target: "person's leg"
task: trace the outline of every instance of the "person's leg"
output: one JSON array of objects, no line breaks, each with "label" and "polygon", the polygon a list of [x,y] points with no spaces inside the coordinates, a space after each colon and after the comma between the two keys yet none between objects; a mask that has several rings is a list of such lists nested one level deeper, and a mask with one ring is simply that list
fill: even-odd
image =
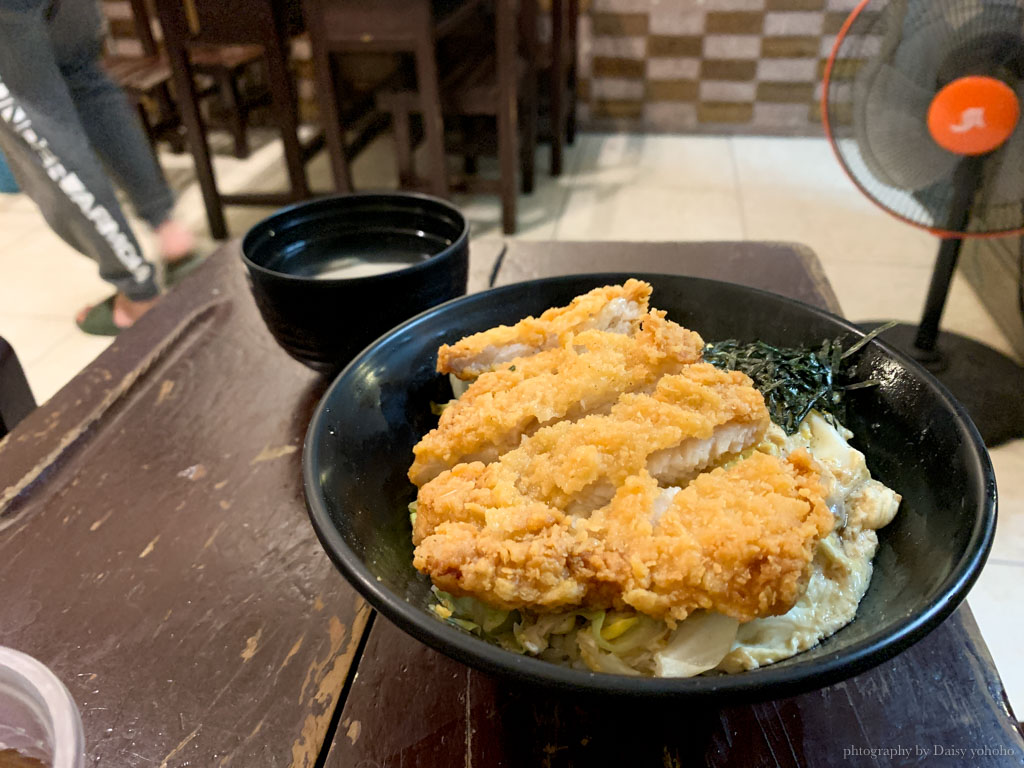
[{"label": "person's leg", "polygon": [[6,0],[0,4],[0,141],[23,190],[37,203],[51,227],[73,247],[97,261],[101,277],[113,284],[124,298],[144,305],[158,294],[153,266],[144,259],[99,161],[88,142],[69,93],[52,54],[46,30],[44,3],[38,0]]},{"label": "person's leg", "polygon": [[63,76],[89,141],[118,185],[127,193],[139,216],[158,233],[161,254],[171,260],[187,255],[194,243],[191,233],[170,218],[174,200],[135,110],[131,106],[125,94],[108,76],[100,64],[102,48],[102,20],[95,0],[59,0],[49,18],[47,28],[57,64]]}]

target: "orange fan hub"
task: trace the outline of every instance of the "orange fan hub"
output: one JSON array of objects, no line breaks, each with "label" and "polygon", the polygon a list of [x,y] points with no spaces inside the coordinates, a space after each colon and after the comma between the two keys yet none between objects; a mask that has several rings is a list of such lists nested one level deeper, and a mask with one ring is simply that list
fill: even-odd
[{"label": "orange fan hub", "polygon": [[928,126],[930,134],[939,146],[955,154],[968,156],[981,155],[995,150],[1007,141],[1017,125],[1020,113],[1019,101],[1013,90],[999,79],[985,76],[967,76],[956,79],[940,90],[932,100],[928,114]]}]

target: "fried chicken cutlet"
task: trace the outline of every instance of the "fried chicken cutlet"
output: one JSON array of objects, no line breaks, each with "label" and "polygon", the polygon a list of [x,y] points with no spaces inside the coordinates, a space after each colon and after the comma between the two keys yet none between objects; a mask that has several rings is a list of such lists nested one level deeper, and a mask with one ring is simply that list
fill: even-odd
[{"label": "fried chicken cutlet", "polygon": [[703,343],[699,335],[667,320],[663,312],[648,309],[650,285],[634,280],[598,289],[539,316],[471,336],[439,350],[438,369],[473,382],[443,413],[438,425],[416,447],[409,478],[420,487],[413,534],[414,565],[443,590],[503,608],[540,610],[631,608],[658,619],[681,620],[694,610],[716,611],[743,621],[787,612],[804,591],[817,542],[833,528],[834,517],[824,500],[819,466],[802,450],[785,457],[747,450],[763,439],[770,422],[764,399],[746,375],[699,362]]},{"label": "fried chicken cutlet", "polygon": [[785,459],[757,452],[731,466],[704,473],[683,489],[664,489],[645,471],[626,479],[609,504],[586,518],[576,518],[553,506],[527,498],[512,485],[478,486],[472,465],[461,465],[440,477],[448,482],[421,490],[420,510],[458,507],[462,513],[431,527],[427,536],[416,519],[419,538],[413,563],[442,589],[457,595],[469,595],[506,609],[556,610],[577,607],[604,609],[630,607],[653,617],[680,620],[696,609],[714,610],[742,621],[787,612],[803,591],[816,543],[831,530],[835,519],[824,503],[817,468],[807,453],[800,450]]},{"label": "fried chicken cutlet", "polygon": [[678,373],[687,365],[699,360],[704,343],[699,335],[665,319],[663,312],[651,311],[643,318],[641,329],[632,336],[593,329],[571,335],[571,343],[514,360],[514,364],[481,374],[458,400],[452,402],[442,414],[437,428],[428,433],[414,448],[415,460],[409,471],[409,479],[419,487],[458,463],[478,461],[488,464],[519,445],[522,438],[557,420],[574,421],[588,414],[606,412],[624,392],[651,391],[663,375]]},{"label": "fried chicken cutlet", "polygon": [[559,345],[566,334],[593,329],[614,333],[632,335],[638,328],[641,320],[647,312],[651,285],[631,278],[620,286],[605,286],[575,298],[568,306],[548,309],[537,318],[527,317],[513,326],[499,326],[467,337],[452,345],[443,345],[438,351],[437,369],[439,373],[454,373],[459,379],[468,380],[520,357],[528,356]]},{"label": "fried chicken cutlet", "polygon": [[707,467],[760,441],[769,423],[762,396],[743,373],[721,371],[707,364],[692,364],[677,374],[663,376],[650,394],[624,394],[608,412],[545,426],[492,464],[460,463],[421,487],[414,533],[415,565],[445,591],[472,596],[501,607],[552,610],[576,606],[603,608],[631,606],[651,616],[681,619],[697,608],[713,609],[742,620],[785,612],[799,597],[817,541],[830,530],[834,519],[824,502],[817,467],[805,453],[784,459],[757,453],[730,468],[699,474]]}]

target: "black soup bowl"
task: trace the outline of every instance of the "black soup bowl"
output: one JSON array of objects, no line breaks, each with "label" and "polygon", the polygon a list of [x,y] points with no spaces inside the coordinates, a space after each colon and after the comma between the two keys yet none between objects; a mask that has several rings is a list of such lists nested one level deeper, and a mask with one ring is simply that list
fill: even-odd
[{"label": "black soup bowl", "polygon": [[512,653],[438,620],[428,610],[432,598],[429,580],[414,569],[408,506],[416,492],[406,476],[415,442],[438,422],[429,405],[452,397],[447,378],[435,373],[436,349],[469,334],[562,305],[589,289],[637,277],[653,284],[652,305],[667,312],[670,319],[699,332],[707,342],[732,338],[786,346],[815,345],[834,337],[861,338],[864,333],[841,318],[804,304],[742,286],[682,276],[602,274],[558,277],[510,285],[456,300],[424,313],[390,332],[354,359],[326,392],[307,431],[303,459],[305,491],[311,520],[327,553],[345,576],[375,608],[414,637],[474,667],[515,679],[569,690],[708,701],[747,701],[791,695],[836,682],[891,658],[931,631],[957,607],[980,572],[992,542],[996,518],[994,473],[985,447],[965,411],[943,386],[915,362],[875,339],[851,359],[857,380],[877,379],[879,386],[849,392],[847,423],[874,476],[903,494],[896,520],[880,531],[873,578],[854,621],[812,649],[772,665],[738,674],[675,679],[639,678],[574,670]]},{"label": "black soup bowl", "polygon": [[294,358],[323,373],[334,374],[374,339],[409,317],[465,293],[468,273],[468,222],[447,202],[423,195],[398,193],[348,195],[320,198],[282,209],[253,227],[242,241],[242,256],[249,273],[251,289],[260,313],[277,342]]}]

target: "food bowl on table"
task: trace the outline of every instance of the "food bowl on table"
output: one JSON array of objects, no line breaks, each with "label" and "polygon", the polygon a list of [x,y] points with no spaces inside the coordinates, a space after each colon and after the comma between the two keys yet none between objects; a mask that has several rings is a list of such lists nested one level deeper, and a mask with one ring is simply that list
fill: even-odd
[{"label": "food bowl on table", "polygon": [[995,485],[992,467],[980,437],[961,406],[922,366],[874,339],[852,358],[855,379],[877,379],[879,385],[847,392],[846,422],[874,477],[901,493],[903,501],[895,520],[880,531],[873,578],[852,622],[808,651],[750,671],[683,678],[636,677],[584,671],[513,653],[439,620],[430,607],[436,601],[428,578],[414,569],[408,504],[416,498],[416,488],[407,479],[414,444],[437,423],[429,405],[452,397],[449,381],[434,370],[439,345],[561,305],[590,289],[636,277],[653,285],[652,305],[668,312],[668,318],[699,333],[707,343],[725,339],[760,340],[780,347],[820,346],[824,339],[864,337],[860,330],[835,315],[779,296],[741,286],[685,276],[620,274],[559,276],[506,286],[452,301],[409,320],[364,350],[332,383],[315,413],[306,436],[303,459],[305,491],[311,520],[327,553],[345,576],[372,605],[409,634],[452,657],[487,672],[558,688],[616,694],[730,700],[776,698],[831,684],[891,658],[927,634],[954,611],[976,579],[991,545],[995,524]]},{"label": "food bowl on table", "polygon": [[465,293],[468,273],[468,223],[451,204],[425,195],[402,193],[344,195],[320,198],[282,209],[253,227],[242,241],[242,257],[249,274],[252,292],[262,317],[278,343],[293,357],[320,372],[333,374],[375,338],[409,317]]}]

